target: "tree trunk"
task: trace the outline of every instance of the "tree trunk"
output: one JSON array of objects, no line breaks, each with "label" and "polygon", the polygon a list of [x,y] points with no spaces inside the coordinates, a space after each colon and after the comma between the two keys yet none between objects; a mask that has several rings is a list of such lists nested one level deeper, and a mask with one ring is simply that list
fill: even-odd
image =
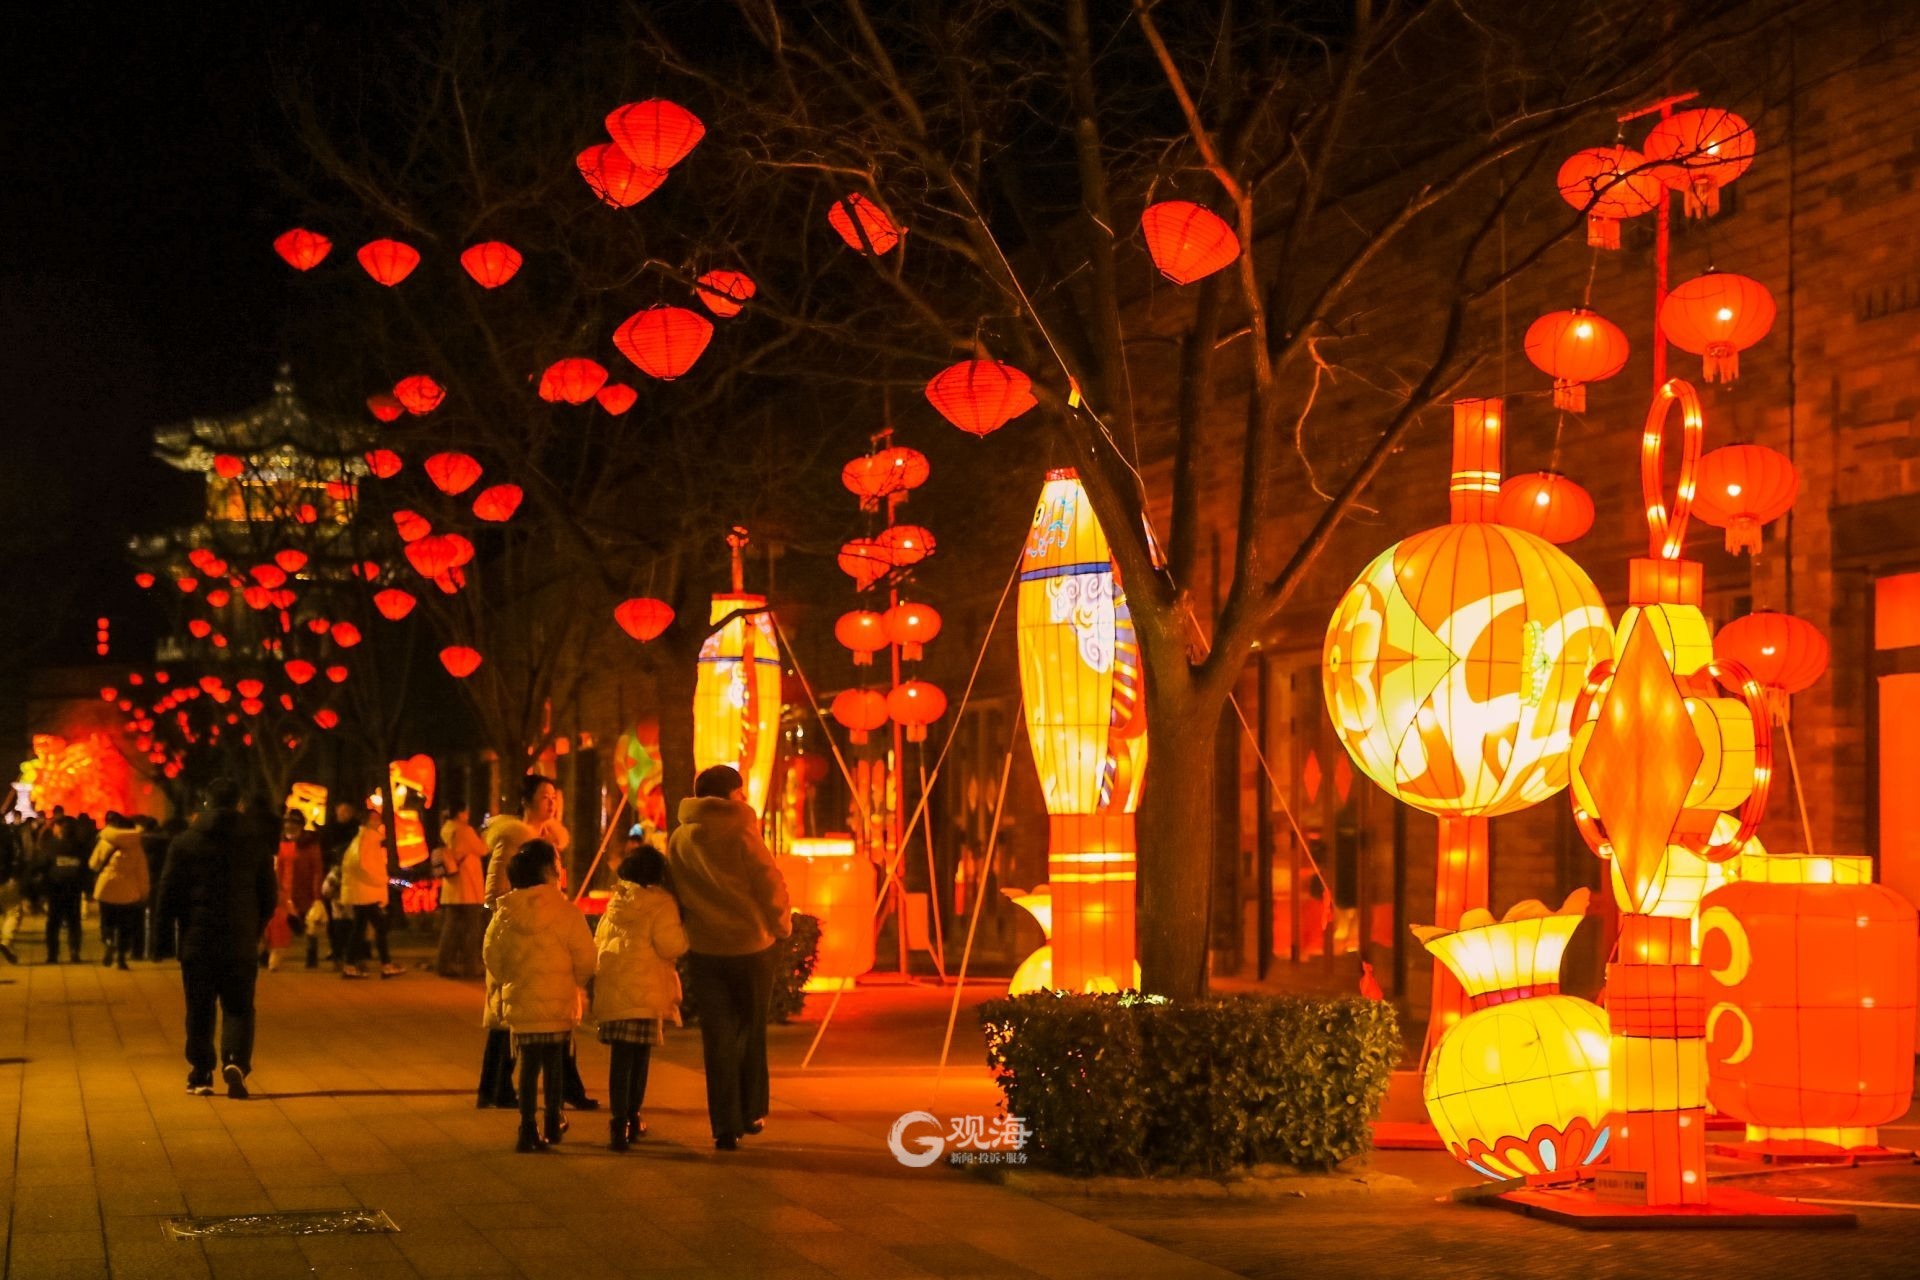
[{"label": "tree trunk", "polygon": [[1148,762],[1137,822],[1139,849],[1139,947],[1144,991],[1174,998],[1197,998],[1207,993],[1209,906],[1215,814],[1215,738],[1220,715],[1216,700],[1193,689],[1170,694],[1148,678]]}]

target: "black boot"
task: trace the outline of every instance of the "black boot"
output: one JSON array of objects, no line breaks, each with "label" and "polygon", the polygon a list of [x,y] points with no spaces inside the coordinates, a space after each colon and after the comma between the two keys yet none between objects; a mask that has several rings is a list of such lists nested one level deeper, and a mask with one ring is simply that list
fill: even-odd
[{"label": "black boot", "polygon": [[566,1122],[562,1119],[558,1110],[550,1110],[546,1112],[543,1137],[547,1144],[556,1144],[560,1142],[567,1127]]},{"label": "black boot", "polygon": [[534,1153],[542,1151],[545,1146],[535,1125],[529,1121],[523,1121],[520,1126],[515,1151],[519,1153]]},{"label": "black boot", "polygon": [[616,1152],[624,1152],[629,1150],[631,1134],[628,1125],[625,1121],[617,1119],[610,1123],[610,1149]]}]

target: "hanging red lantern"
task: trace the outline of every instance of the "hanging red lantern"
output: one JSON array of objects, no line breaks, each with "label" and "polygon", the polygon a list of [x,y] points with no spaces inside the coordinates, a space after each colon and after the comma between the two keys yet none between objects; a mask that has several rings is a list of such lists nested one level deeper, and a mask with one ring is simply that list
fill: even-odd
[{"label": "hanging red lantern", "polygon": [[391,449],[373,449],[365,454],[365,460],[371,472],[378,478],[388,479],[399,473],[403,466],[402,458]]},{"label": "hanging red lantern", "polygon": [[836,694],[829,709],[835,720],[848,730],[851,743],[860,744],[867,742],[869,734],[888,722],[888,706],[886,696],[877,691],[868,689],[848,689]]},{"label": "hanging red lantern", "polygon": [[1697,467],[1692,514],[1711,526],[1726,529],[1726,547],[1729,553],[1758,552],[1761,542],[1760,526],[1783,516],[1797,498],[1798,478],[1793,462],[1784,455],[1764,445],[1742,444],[1715,449],[1702,456]]},{"label": "hanging red lantern", "polygon": [[630,316],[615,332],[614,341],[619,350],[646,374],[661,380],[673,380],[686,373],[703,353],[712,337],[713,325],[704,316],[685,308],[657,305]]},{"label": "hanging red lantern", "polygon": [[308,564],[309,558],[306,552],[293,548],[284,548],[275,552],[273,558],[275,563],[284,571],[290,574],[297,573]]},{"label": "hanging red lantern", "polygon": [[348,503],[354,500],[356,493],[355,485],[351,481],[337,480],[329,480],[325,487],[328,498],[335,503]]},{"label": "hanging red lantern", "polygon": [[423,464],[425,472],[436,488],[449,495],[459,495],[473,486],[481,476],[483,469],[476,459],[465,453],[450,451],[431,455]]},{"label": "hanging red lantern", "polygon": [[317,617],[308,620],[307,625],[310,632],[317,635],[326,634],[331,628],[332,624],[326,619]]},{"label": "hanging red lantern", "polygon": [[1683,193],[1686,212],[1691,217],[1711,216],[1719,211],[1719,190],[1741,176],[1751,164],[1755,150],[1755,136],[1750,125],[1741,116],[1722,108],[1703,108],[1679,112],[1655,124],[1641,148],[1647,159],[1656,163],[1655,176],[1666,185]]},{"label": "hanging red lantern", "polygon": [[637,400],[637,391],[627,384],[608,382],[595,395],[595,399],[606,412],[616,416],[623,415],[633,407]]},{"label": "hanging red lantern", "polygon": [[331,682],[337,684],[342,683],[348,678],[349,669],[346,665],[336,664],[327,666],[324,671],[326,678]]},{"label": "hanging red lantern", "polygon": [[859,666],[872,665],[872,654],[888,646],[889,640],[881,614],[872,611],[856,610],[841,615],[835,624],[834,633],[836,640],[853,653],[853,664]]},{"label": "hanging red lantern", "polygon": [[887,707],[890,718],[906,728],[908,741],[921,742],[927,738],[927,726],[941,717],[946,711],[947,701],[943,692],[936,686],[928,682],[915,680],[898,685],[887,695]]},{"label": "hanging red lantern", "polygon": [[299,271],[309,271],[321,263],[328,255],[333,247],[330,239],[318,233],[297,227],[283,233],[273,241],[274,250],[288,265]]},{"label": "hanging red lantern", "polygon": [[523,500],[523,492],[520,486],[508,483],[491,486],[481,491],[476,497],[472,508],[475,516],[482,521],[499,523],[509,520],[517,510]]},{"label": "hanging red lantern", "polygon": [[363,638],[357,626],[349,621],[338,621],[331,626],[331,638],[340,648],[351,648],[357,646]]},{"label": "hanging red lantern", "polygon": [[381,574],[381,567],[377,561],[369,560],[349,567],[349,573],[356,578],[361,578],[369,582],[377,581]]},{"label": "hanging red lantern", "polygon": [[1704,356],[1704,379],[1709,382],[1733,382],[1739,371],[1739,352],[1756,344],[1769,333],[1777,311],[1770,291],[1760,283],[1743,275],[1710,271],[1672,288],[1659,309],[1658,322],[1667,339],[1685,351]]},{"label": "hanging red lantern", "polygon": [[405,412],[404,407],[390,392],[378,392],[368,397],[365,403],[372,414],[382,423],[389,423],[398,419]]},{"label": "hanging red lantern", "polygon": [[1588,148],[1577,152],[1562,164],[1556,180],[1559,193],[1568,204],[1587,215],[1587,244],[1611,250],[1620,248],[1619,222],[1654,210],[1665,192],[1662,183],[1647,167],[1646,157],[1634,149],[1622,146]]},{"label": "hanging red lantern", "polygon": [[295,518],[298,523],[305,525],[311,525],[318,522],[318,508],[310,503],[300,503],[295,510]]},{"label": "hanging red lantern", "polygon": [[382,285],[392,287],[403,281],[418,266],[420,254],[406,243],[391,239],[379,239],[362,246],[357,252],[357,258],[369,276]]},{"label": "hanging red lantern", "polygon": [[110,703],[118,700],[118,692],[113,686],[106,686],[99,691],[102,699]]},{"label": "hanging red lantern", "polygon": [[302,659],[295,659],[285,662],[284,668],[288,678],[298,685],[303,685],[311,681],[317,673],[317,669],[314,664]]},{"label": "hanging red lantern", "polygon": [[1002,362],[982,359],[958,362],[931,378],[925,389],[926,398],[947,421],[962,430],[983,438],[1034,407],[1037,402],[1031,391],[1031,379],[1018,369]]},{"label": "hanging red lantern", "polygon": [[[1830,658],[1829,642],[1815,625],[1791,614],[1769,610],[1759,610],[1737,618],[1716,632],[1713,638],[1714,657],[1723,662],[1736,661],[1762,686],[1776,722],[1787,721],[1789,697],[1810,687],[1827,671]],[[1732,683],[1724,682],[1732,692],[1740,692]]]},{"label": "hanging red lantern", "polygon": [[215,588],[210,590],[204,595],[208,605],[216,609],[225,607],[229,602],[231,598],[229,591],[225,588]]},{"label": "hanging red lantern", "polygon": [[[242,698],[242,711],[249,716],[258,716],[263,712],[265,704],[262,700],[256,698],[250,699]],[[247,745],[251,745],[251,736],[247,735],[243,740]]]},{"label": "hanging red lantern", "polygon": [[449,646],[441,650],[439,654],[440,661],[449,674],[458,679],[468,678],[481,664],[482,658],[478,650],[465,646]]},{"label": "hanging red lantern", "polygon": [[609,134],[621,151],[634,165],[653,170],[668,170],[685,158],[704,136],[705,127],[698,117],[677,103],[662,98],[621,105],[607,116],[605,122]]},{"label": "hanging red lantern", "polygon": [[605,143],[584,149],[576,158],[576,164],[588,186],[601,201],[615,208],[630,207],[652,194],[666,180],[667,172],[635,165],[615,144]]},{"label": "hanging red lantern", "polygon": [[188,575],[183,575],[175,579],[176,586],[182,593],[190,594],[197,590],[200,584],[198,579]]},{"label": "hanging red lantern", "polygon": [[843,486],[861,498],[862,510],[876,510],[880,499],[894,493],[914,490],[926,481],[930,473],[930,466],[924,454],[909,448],[894,446],[852,460],[843,467],[841,475]]},{"label": "hanging red lantern", "polygon": [[859,193],[848,193],[830,207],[828,215],[830,226],[848,246],[858,252],[884,255],[899,242],[902,232],[886,212]]},{"label": "hanging red lantern", "polygon": [[269,563],[253,566],[249,571],[250,576],[261,586],[270,590],[284,586],[287,579],[286,573],[278,565]]},{"label": "hanging red lantern", "polygon": [[496,241],[484,241],[471,246],[460,254],[461,265],[473,280],[484,288],[495,289],[510,281],[524,263],[522,254],[507,243]]},{"label": "hanging red lantern", "polygon": [[270,604],[275,608],[283,610],[290,609],[296,601],[296,594],[292,589],[269,590],[268,595]]},{"label": "hanging red lantern", "polygon": [[1554,379],[1554,406],[1576,413],[1586,412],[1585,384],[1610,378],[1624,368],[1629,352],[1627,337],[1618,327],[1588,308],[1580,307],[1545,314],[1531,324],[1522,343],[1527,359]]},{"label": "hanging red lantern", "polygon": [[583,404],[597,393],[607,380],[608,372],[602,365],[590,359],[579,357],[569,357],[555,362],[542,373],[538,388],[539,397],[549,402],[564,402],[575,405]]},{"label": "hanging red lantern", "polygon": [[142,571],[134,574],[134,580],[138,589],[149,590],[155,585],[156,577],[150,572]]},{"label": "hanging red lantern", "polygon": [[404,543],[411,543],[432,533],[431,521],[411,509],[397,509],[392,514],[392,519],[398,533]]},{"label": "hanging red lantern", "polygon": [[858,588],[863,590],[887,575],[892,567],[889,551],[874,539],[861,537],[850,540],[844,544],[837,557],[837,565],[854,580]]},{"label": "hanging red lantern", "polygon": [[889,527],[878,534],[875,539],[890,567],[904,569],[916,565],[934,553],[937,544],[930,531],[921,526],[901,524]]},{"label": "hanging red lantern", "polygon": [[901,647],[901,657],[905,660],[917,661],[923,658],[925,645],[937,637],[942,627],[942,617],[932,606],[917,602],[904,602],[888,610],[884,616],[885,629],[889,640]]},{"label": "hanging red lantern", "polygon": [[242,697],[248,699],[258,699],[265,689],[264,682],[256,678],[245,678],[235,682],[235,688]]},{"label": "hanging red lantern", "polygon": [[416,597],[407,591],[397,588],[386,588],[373,595],[373,603],[382,616],[391,621],[398,621],[407,616],[416,605]]},{"label": "hanging red lantern", "polygon": [[1147,206],[1140,221],[1151,258],[1163,276],[1177,285],[1186,285],[1225,268],[1239,257],[1241,250],[1239,239],[1227,222],[1205,206],[1187,201],[1164,201]]},{"label": "hanging red lantern", "polygon": [[339,715],[331,709],[323,708],[313,714],[314,723],[322,730],[331,730],[339,724]]},{"label": "hanging red lantern", "polygon": [[742,310],[745,302],[756,294],[757,286],[751,278],[742,272],[717,268],[700,276],[696,283],[696,296],[716,317],[727,318],[735,316]]},{"label": "hanging red lantern", "polygon": [[190,634],[197,639],[206,639],[211,633],[211,624],[202,619],[195,618],[187,621],[187,628]]},{"label": "hanging red lantern", "polygon": [[393,389],[394,396],[409,413],[420,416],[430,413],[442,403],[445,397],[445,389],[429,375],[411,375],[399,381]]},{"label": "hanging red lantern", "polygon": [[614,608],[614,617],[618,625],[635,640],[645,643],[657,638],[673,621],[676,612],[665,602],[655,598],[643,597],[625,600]]},{"label": "hanging red lantern", "polygon": [[1595,514],[1594,501],[1584,488],[1558,472],[1542,471],[1512,476],[1501,485],[1496,518],[1503,525],[1534,534],[1555,545],[1563,545],[1581,537],[1592,527]]},{"label": "hanging red lantern", "polygon": [[472,543],[457,533],[425,536],[407,545],[406,554],[410,564],[423,576],[437,581],[449,576],[452,571],[470,562],[473,555]]},{"label": "hanging red lantern", "polygon": [[216,475],[225,479],[237,479],[244,473],[246,466],[241,458],[228,454],[217,454],[213,462],[213,468]]},{"label": "hanging red lantern", "polygon": [[243,601],[251,608],[257,611],[264,610],[270,602],[270,593],[268,589],[262,586],[250,585],[242,590]]}]

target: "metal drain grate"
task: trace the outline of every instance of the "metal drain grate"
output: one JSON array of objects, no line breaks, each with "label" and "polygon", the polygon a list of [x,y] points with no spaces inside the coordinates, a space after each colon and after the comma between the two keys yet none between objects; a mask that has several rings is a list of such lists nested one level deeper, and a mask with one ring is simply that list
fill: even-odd
[{"label": "metal drain grate", "polygon": [[168,1237],[175,1240],[213,1237],[236,1238],[395,1233],[400,1229],[382,1210],[320,1210],[268,1213],[218,1217],[179,1217],[168,1219],[164,1225]]}]

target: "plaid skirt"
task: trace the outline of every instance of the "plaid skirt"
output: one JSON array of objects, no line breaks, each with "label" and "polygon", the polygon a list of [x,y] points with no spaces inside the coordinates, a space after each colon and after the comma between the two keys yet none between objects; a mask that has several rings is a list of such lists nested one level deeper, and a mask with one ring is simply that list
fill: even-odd
[{"label": "plaid skirt", "polygon": [[604,1044],[625,1044],[659,1046],[664,1044],[664,1020],[660,1018],[636,1018],[614,1020],[600,1023],[598,1031],[599,1041]]},{"label": "plaid skirt", "polygon": [[572,1031],[560,1031],[521,1033],[517,1032],[512,1033],[511,1041],[514,1052],[518,1053],[523,1047],[536,1045],[563,1044],[570,1043],[572,1036]]}]

